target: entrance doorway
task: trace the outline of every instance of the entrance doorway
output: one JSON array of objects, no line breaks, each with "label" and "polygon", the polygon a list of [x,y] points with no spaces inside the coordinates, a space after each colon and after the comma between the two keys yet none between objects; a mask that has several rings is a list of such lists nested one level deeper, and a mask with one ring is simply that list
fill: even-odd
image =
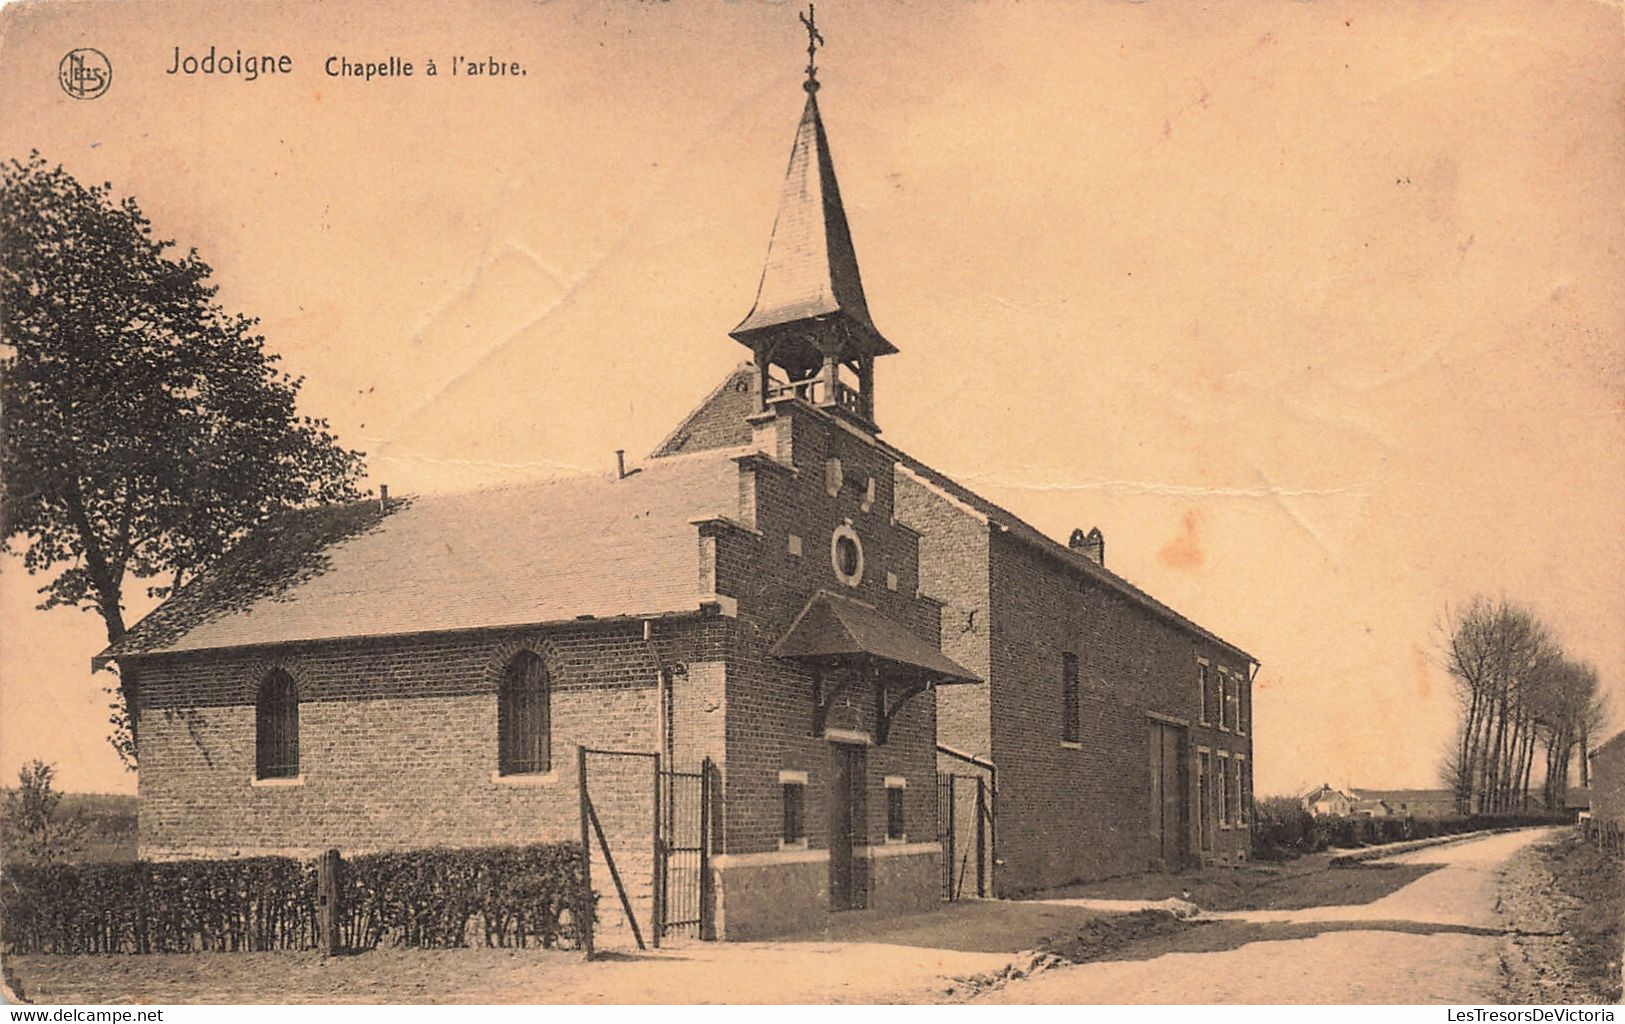
[{"label": "entrance doorway", "polygon": [[833,767],[829,792],[829,893],[831,910],[857,909],[866,906],[865,860],[858,858],[856,851],[866,837],[865,812],[866,747],[837,743],[832,745]]},{"label": "entrance doorway", "polygon": [[1189,808],[1187,754],[1185,728],[1168,723],[1153,720],[1149,725],[1149,745],[1151,786],[1150,825],[1153,858],[1162,869],[1177,869],[1187,864],[1189,848]]}]

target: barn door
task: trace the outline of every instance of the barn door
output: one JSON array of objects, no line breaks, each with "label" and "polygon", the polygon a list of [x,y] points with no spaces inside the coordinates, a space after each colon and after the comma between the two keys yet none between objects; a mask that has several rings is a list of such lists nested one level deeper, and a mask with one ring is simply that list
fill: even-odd
[{"label": "barn door", "polygon": [[1187,783],[1186,740],[1184,727],[1153,720],[1149,723],[1150,787],[1150,831],[1152,839],[1152,857],[1162,869],[1181,868],[1188,860],[1189,788]]}]

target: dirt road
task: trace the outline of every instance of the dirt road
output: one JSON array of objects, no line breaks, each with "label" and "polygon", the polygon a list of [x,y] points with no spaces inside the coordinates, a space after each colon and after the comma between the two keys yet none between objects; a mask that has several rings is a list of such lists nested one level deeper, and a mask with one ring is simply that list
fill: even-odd
[{"label": "dirt road", "polygon": [[1503,864],[1519,849],[1550,834],[1551,830],[1526,830],[1394,856],[1392,863],[1437,863],[1441,868],[1371,904],[1284,911],[1242,911],[1211,915],[1219,921],[1191,929],[1192,952],[1166,953],[1155,958],[1083,964],[1052,969],[986,994],[981,1001],[1032,1003],[1487,1003],[1500,997],[1500,956],[1506,939],[1495,911],[1497,882]]}]

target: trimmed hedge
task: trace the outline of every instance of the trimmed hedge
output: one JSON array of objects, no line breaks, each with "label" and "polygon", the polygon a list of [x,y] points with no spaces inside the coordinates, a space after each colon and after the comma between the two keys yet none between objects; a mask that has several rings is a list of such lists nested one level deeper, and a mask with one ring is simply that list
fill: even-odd
[{"label": "trimmed hedge", "polygon": [[385,943],[409,947],[436,948],[469,946],[471,936],[487,946],[557,946],[575,943],[574,913],[581,884],[579,843],[558,843],[515,847],[491,847],[472,850],[438,849],[366,855],[343,861],[340,871],[341,943],[351,949],[369,949]]},{"label": "trimmed hedge", "polygon": [[1347,849],[1491,829],[1538,826],[1571,823],[1565,814],[1518,814],[1453,816],[1444,818],[1417,818],[1349,816],[1312,816],[1292,797],[1277,797],[1256,801],[1252,841],[1254,858],[1260,860],[1283,860],[1321,851],[1331,847]]},{"label": "trimmed hedge", "polygon": [[141,862],[90,864],[6,865],[0,884],[0,937],[8,951],[52,953],[136,953],[297,949],[315,947],[315,867],[292,859],[272,857],[217,861]]},{"label": "trimmed hedge", "polygon": [[[132,953],[316,949],[317,882],[314,862],[278,857],[238,859],[67,865],[7,865],[0,876],[0,944],[13,953]],[[488,946],[565,945],[576,941],[574,911],[581,888],[579,844],[555,843],[513,847],[421,850],[360,856],[340,864],[340,941],[347,949],[366,950],[385,944],[410,947],[462,946],[473,938]]]}]

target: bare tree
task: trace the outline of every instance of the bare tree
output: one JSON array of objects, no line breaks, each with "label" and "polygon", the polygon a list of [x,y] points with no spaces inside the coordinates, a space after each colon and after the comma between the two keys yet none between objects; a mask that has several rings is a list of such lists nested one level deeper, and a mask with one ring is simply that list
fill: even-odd
[{"label": "bare tree", "polygon": [[1500,813],[1529,808],[1537,748],[1546,745],[1542,798],[1547,807],[1561,806],[1574,746],[1601,724],[1607,709],[1601,706],[1595,669],[1567,660],[1554,633],[1529,610],[1506,600],[1476,596],[1465,605],[1446,613],[1442,625],[1444,664],[1455,683],[1461,710],[1460,730],[1441,764],[1441,773],[1454,794],[1459,812]]}]

